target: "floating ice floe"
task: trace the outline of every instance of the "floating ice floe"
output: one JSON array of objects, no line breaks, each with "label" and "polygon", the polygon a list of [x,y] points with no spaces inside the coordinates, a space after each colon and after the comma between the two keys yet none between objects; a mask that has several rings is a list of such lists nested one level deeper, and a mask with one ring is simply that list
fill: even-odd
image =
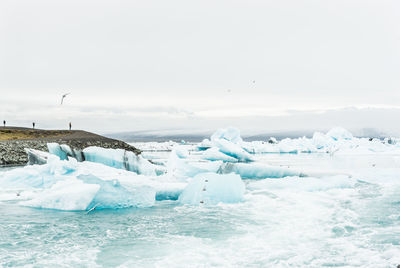
[{"label": "floating ice floe", "polygon": [[400,153],[400,146],[396,146],[394,142],[383,142],[378,139],[360,138],[356,138],[347,130],[341,127],[337,127],[332,129],[325,134],[320,132],[315,132],[312,138],[303,137],[294,139],[286,138],[276,143],[272,143],[260,141],[246,142],[242,142],[242,147],[247,151],[253,153],[318,153],[341,154],[395,153]]},{"label": "floating ice floe", "polygon": [[229,174],[221,175],[213,173],[205,173],[197,175],[192,179],[179,197],[179,202],[183,204],[199,205],[204,204],[210,205],[221,203],[236,203],[242,201],[245,189],[245,185],[239,176],[235,174]]},{"label": "floating ice floe", "polygon": [[48,156],[49,158],[50,153],[28,148],[25,148],[25,152],[27,153],[28,157],[28,163],[29,165],[33,165],[37,164],[39,165],[46,164],[47,162]]},{"label": "floating ice floe", "polygon": [[192,162],[188,159],[182,159],[177,155],[176,151],[172,151],[169,157],[167,164],[167,173],[168,175],[181,180],[186,180],[187,178],[196,176],[197,174],[209,172],[217,172],[221,165],[222,161],[208,162],[199,162],[194,160]]},{"label": "floating ice floe", "polygon": [[213,161],[217,161],[221,160],[225,162],[238,162],[238,159],[235,158],[225,154],[221,152],[218,148],[214,147],[204,151],[203,155],[202,153],[202,158],[208,160]]},{"label": "floating ice floe", "polygon": [[198,150],[206,152],[203,155],[203,159],[214,161],[221,160],[227,162],[248,162],[253,161],[252,156],[242,147],[243,141],[240,135],[240,130],[231,127],[226,129],[219,129],[211,136],[211,140],[206,139],[198,146]]},{"label": "floating ice floe", "polygon": [[211,140],[213,147],[218,147],[219,151],[229,156],[237,159],[238,161],[243,162],[253,161],[252,156],[246,151],[242,147],[243,140],[240,136],[240,131],[235,128],[228,128],[226,129],[219,129],[211,136]]},{"label": "floating ice floe", "polygon": [[140,155],[136,155],[135,153],[121,149],[108,149],[97,147],[89,147],[82,150],[86,161],[101,163],[108,166],[135,172],[138,174],[144,174],[142,175],[152,176],[156,175],[156,171],[155,166],[145,159]]},{"label": "floating ice floe", "polygon": [[278,178],[282,178],[290,176],[306,176],[301,173],[297,171],[287,168],[271,166],[263,163],[238,163],[232,164],[228,163],[224,163],[220,168],[218,172],[222,174],[231,173],[235,173],[239,175],[243,179],[255,179]]},{"label": "floating ice floe", "polygon": [[[140,155],[136,155],[135,153],[121,149],[108,149],[100,147],[91,146],[86,148],[81,151],[73,150],[66,144],[59,145],[58,143],[47,143],[48,147],[49,153],[56,155],[62,160],[65,160],[73,158],[79,161],[87,161],[99,163],[119,169],[122,169],[145,175],[152,176],[157,175],[157,167],[151,163]],[[42,163],[42,159],[46,152],[41,152],[36,150],[28,149],[27,152],[33,160],[29,162],[38,161]],[[161,169],[159,173],[164,173]]]},{"label": "floating ice floe", "polygon": [[86,210],[99,190],[101,186],[94,184],[86,184],[80,180],[76,179],[70,179],[57,182],[51,188],[45,189],[34,197],[32,200],[21,202],[22,205],[27,206],[39,208],[55,209],[62,210]]},{"label": "floating ice floe", "polygon": [[351,140],[353,137],[353,135],[347,130],[341,127],[336,127],[334,128],[333,128],[327,132],[326,136],[330,137],[335,140]]},{"label": "floating ice floe", "polygon": [[156,200],[176,200],[187,184],[165,180],[163,176],[144,176],[125,170],[113,168],[99,163],[85,161],[79,162],[73,158],[69,160],[60,160],[57,156],[49,154],[46,165],[30,165],[1,173],[0,187],[4,190],[14,192],[14,199],[9,200],[21,201],[21,205],[42,208],[65,210],[84,210],[109,208],[113,209],[133,207],[146,207],[153,206]]}]

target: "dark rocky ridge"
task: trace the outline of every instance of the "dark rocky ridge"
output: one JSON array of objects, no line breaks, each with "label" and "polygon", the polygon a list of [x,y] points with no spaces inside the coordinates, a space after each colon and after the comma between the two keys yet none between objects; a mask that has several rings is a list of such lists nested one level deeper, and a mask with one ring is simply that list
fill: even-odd
[{"label": "dark rocky ridge", "polygon": [[[25,165],[28,161],[28,157],[23,148],[30,148],[48,152],[47,143],[53,142],[61,144],[68,144],[72,149],[81,150],[90,146],[96,146],[106,148],[119,149],[123,149],[134,152],[136,154],[141,154],[140,150],[122,141],[108,138],[92,133],[80,130],[68,131],[57,131],[57,135],[53,136],[49,133],[52,130],[35,130],[38,137],[30,139],[22,139],[2,140],[0,135],[0,166]],[[25,131],[32,132],[32,130],[30,129]],[[24,131],[23,129],[18,129],[18,131]]]}]

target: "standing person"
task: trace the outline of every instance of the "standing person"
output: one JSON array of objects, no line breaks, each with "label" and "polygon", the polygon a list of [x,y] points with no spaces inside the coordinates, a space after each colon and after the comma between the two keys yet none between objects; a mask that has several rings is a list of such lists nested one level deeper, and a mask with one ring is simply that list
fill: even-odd
[{"label": "standing person", "polygon": [[3,121],[3,125],[5,128],[6,124],[6,121],[4,119]]},{"label": "standing person", "polygon": [[32,123],[33,129],[35,129],[35,122]]},{"label": "standing person", "polygon": [[69,129],[71,132],[72,125],[70,121],[69,124]]}]

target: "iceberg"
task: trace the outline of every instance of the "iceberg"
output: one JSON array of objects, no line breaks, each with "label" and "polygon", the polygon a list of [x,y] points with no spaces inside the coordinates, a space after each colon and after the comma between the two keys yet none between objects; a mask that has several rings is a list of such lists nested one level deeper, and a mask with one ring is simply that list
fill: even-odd
[{"label": "iceberg", "polygon": [[243,148],[236,144],[232,143],[227,140],[221,139],[217,139],[219,140],[214,140],[213,143],[221,152],[231,157],[238,159],[238,161],[245,162],[253,161],[253,160],[250,154],[243,149]]},{"label": "iceberg", "polygon": [[49,153],[50,153],[59,157],[61,161],[62,160],[66,160],[68,159],[68,155],[67,154],[61,147],[58,143],[47,143],[47,145]]},{"label": "iceberg", "polygon": [[193,177],[200,173],[215,172],[218,170],[221,164],[221,161],[209,162],[190,162],[186,159],[182,159],[177,155],[175,151],[172,151],[168,160],[167,165],[167,174],[176,178],[185,180],[189,177]]},{"label": "iceberg", "polygon": [[173,149],[173,153],[174,153],[180,158],[184,159],[189,157],[189,153],[187,149],[182,146],[176,146],[174,150]]},{"label": "iceberg", "polygon": [[92,146],[84,149],[83,152],[85,160],[88,161],[99,163],[112,167],[119,169],[123,169],[137,173],[149,176],[155,176],[156,172],[155,167],[149,161],[145,159],[140,155],[136,155],[135,153],[121,149],[108,149],[97,147]]},{"label": "iceberg", "polygon": [[239,161],[235,158],[227,155],[221,152],[218,148],[214,147],[209,149],[208,149],[203,153],[202,158],[207,160],[214,161],[222,160],[224,162],[237,162]]},{"label": "iceberg", "polygon": [[59,181],[50,188],[47,189],[35,195],[37,196],[31,200],[21,202],[21,205],[40,208],[63,210],[86,210],[89,205],[99,190],[101,186],[94,184],[87,184],[77,179],[71,179],[69,180]]},{"label": "iceberg", "polygon": [[343,139],[346,140],[351,140],[353,137],[353,135],[347,130],[341,127],[336,127],[334,128],[333,128],[327,132],[326,136],[330,137],[335,140],[337,140],[335,141]]},{"label": "iceberg", "polygon": [[398,148],[393,141],[389,145],[389,142],[383,142],[378,139],[359,138],[355,137],[346,129],[339,127],[334,127],[325,134],[320,132],[315,132],[312,138],[303,137],[295,139],[287,138],[282,140],[277,143],[269,143],[260,141],[244,142],[241,145],[246,151],[254,153],[317,153],[342,154],[360,154],[380,152],[389,152],[398,154]]},{"label": "iceberg", "polygon": [[135,187],[128,190],[128,188],[121,186],[120,182],[116,179],[109,181],[102,180],[92,175],[81,175],[77,177],[77,178],[87,184],[99,186],[99,189],[86,209],[103,209],[110,208],[114,209],[134,207],[150,207],[154,205],[156,193],[155,190],[150,187],[143,186],[139,187]]},{"label": "iceberg", "polygon": [[218,173],[223,174],[235,173],[239,175],[243,179],[255,179],[278,178],[282,178],[292,176],[306,176],[300,172],[287,168],[271,166],[269,165],[258,163],[237,163],[233,164],[229,163],[224,163],[219,169]]},{"label": "iceberg", "polygon": [[49,153],[38,150],[27,148],[24,149],[28,156],[28,165],[42,165],[47,163],[47,160],[50,154]]},{"label": "iceberg", "polygon": [[252,156],[248,152],[243,149],[243,141],[240,135],[240,130],[231,127],[226,129],[219,129],[211,136],[211,140],[212,146],[218,148],[220,152],[221,152],[228,156],[235,158],[241,162],[248,162],[253,161]]},{"label": "iceberg", "polygon": [[245,186],[239,175],[233,174],[227,174],[223,175],[212,173],[203,173],[195,176],[190,182],[179,197],[179,202],[183,204],[199,205],[201,204],[212,205],[220,203],[236,203],[242,201],[245,190]]},{"label": "iceberg", "polygon": [[[100,147],[91,146],[81,150],[83,151],[72,149],[66,144],[59,145],[58,143],[47,143],[48,147],[49,153],[57,156],[61,160],[75,159],[80,162],[85,161],[100,163],[114,168],[128,170],[140,174],[151,176],[164,173],[161,168],[157,169],[154,165],[140,155],[136,155],[135,153],[121,149],[108,149]],[[31,155],[32,162],[38,161],[38,163],[44,164],[43,157],[46,152],[40,152],[36,150],[29,149],[27,152],[28,156]]]},{"label": "iceberg", "polygon": [[158,183],[149,177],[91,162],[79,162],[75,159],[65,160],[61,160],[56,156],[50,154],[46,164],[42,165],[31,165],[8,171],[2,173],[0,184],[3,188],[19,193],[13,197],[21,202],[21,194],[26,201],[22,202],[21,205],[42,208],[64,210],[75,210],[102,209],[109,208],[114,209],[132,207],[148,207],[153,206],[156,198],[156,190],[162,192],[170,191],[174,193],[181,192],[183,188],[180,184],[162,183]]},{"label": "iceberg", "polygon": [[205,139],[197,146],[198,150],[202,151],[205,150],[206,150],[212,147],[212,144],[210,140],[209,139]]},{"label": "iceberg", "polygon": [[231,142],[232,143],[240,145],[243,141],[240,135],[240,131],[236,128],[231,127],[224,129],[225,128],[218,129],[211,137],[211,141],[213,141],[223,139]]}]

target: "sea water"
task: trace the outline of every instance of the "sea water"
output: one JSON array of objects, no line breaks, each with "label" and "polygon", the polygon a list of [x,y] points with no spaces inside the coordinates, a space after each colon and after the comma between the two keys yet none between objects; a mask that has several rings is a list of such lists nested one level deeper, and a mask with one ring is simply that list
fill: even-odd
[{"label": "sea water", "polygon": [[[13,267],[176,267],[396,267],[400,262],[400,156],[382,155],[352,155],[338,156],[326,154],[261,154],[255,156],[259,162],[296,169],[313,176],[302,178],[297,177],[280,179],[245,180],[246,190],[243,203],[197,206],[183,205],[176,201],[157,201],[153,207],[112,210],[100,210],[71,212],[24,207],[1,197],[16,193],[0,191],[0,266]],[[154,153],[159,160],[164,154]],[[146,152],[149,159],[152,153]]]}]

